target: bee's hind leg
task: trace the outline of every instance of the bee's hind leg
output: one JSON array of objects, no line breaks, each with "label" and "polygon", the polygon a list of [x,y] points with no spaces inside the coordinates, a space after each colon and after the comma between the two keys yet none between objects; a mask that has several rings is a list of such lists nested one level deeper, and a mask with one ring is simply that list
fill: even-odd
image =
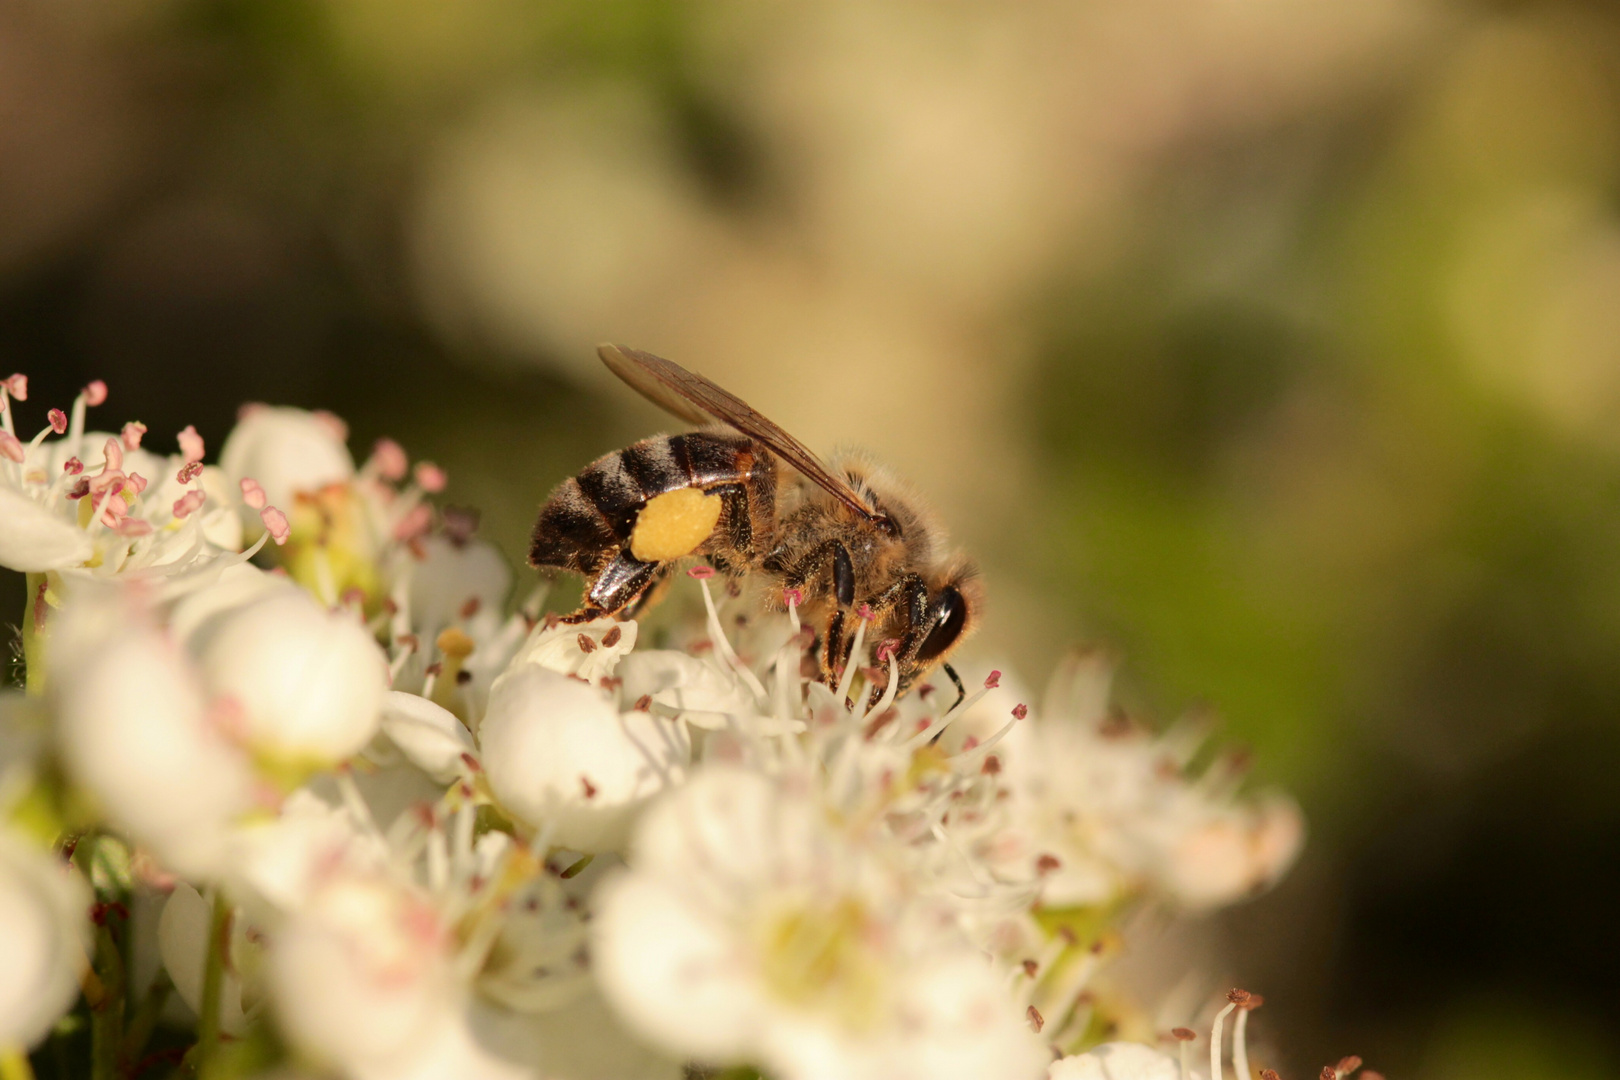
[{"label": "bee's hind leg", "polygon": [[661,576],[660,571],[668,564],[657,562],[644,562],[635,558],[628,550],[622,550],[591,578],[580,608],[562,619],[563,623],[576,624],[616,615],[637,605],[637,601],[655,585]]}]

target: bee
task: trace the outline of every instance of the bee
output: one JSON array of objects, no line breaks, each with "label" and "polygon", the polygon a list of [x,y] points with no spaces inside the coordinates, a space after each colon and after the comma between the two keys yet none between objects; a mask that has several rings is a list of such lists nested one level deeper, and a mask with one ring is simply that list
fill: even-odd
[{"label": "bee", "polygon": [[563,621],[583,622],[606,616],[634,616],[659,593],[659,587],[682,559],[703,558],[717,571],[733,577],[762,575],[780,586],[778,609],[791,598],[815,636],[811,648],[820,681],[833,687],[850,659],[858,619],[869,619],[865,640],[876,644],[874,655],[894,662],[901,694],[939,664],[962,695],[962,682],[945,658],[975,627],[983,595],[973,562],[947,546],[944,536],[915,494],[880,467],[858,457],[843,455],[826,465],[795,438],[722,387],[662,357],[608,343],[597,350],[609,370],[650,401],[698,430],[644,439],[595,461],[551,492],[535,523],[528,560],[536,568],[578,573],[587,580],[581,606]]}]

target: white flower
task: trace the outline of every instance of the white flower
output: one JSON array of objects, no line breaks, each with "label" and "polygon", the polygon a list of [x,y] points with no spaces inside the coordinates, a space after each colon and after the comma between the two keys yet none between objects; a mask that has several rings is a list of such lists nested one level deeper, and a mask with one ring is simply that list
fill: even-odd
[{"label": "white flower", "polygon": [[61,860],[33,848],[4,830],[0,830],[0,958],[0,1048],[29,1048],[44,1038],[58,1019],[75,1001],[91,938],[88,912],[91,897],[84,881]]},{"label": "white flower", "polygon": [[193,644],[206,686],[228,711],[227,720],[238,725],[239,734],[255,752],[281,764],[325,766],[344,760],[362,748],[375,732],[387,680],[386,662],[374,639],[350,612],[324,612],[309,595],[289,589],[229,610],[194,637]]},{"label": "white flower", "polygon": [[1217,767],[1202,777],[1189,776],[1185,770],[1198,739],[1183,727],[1158,738],[1108,714],[1109,665],[1099,655],[1088,654],[1071,658],[1055,678],[1043,713],[1015,731],[1007,758],[1016,826],[999,848],[1004,867],[1031,866],[1040,870],[1043,901],[1051,907],[1103,905],[1143,889],[1190,909],[1206,909],[1230,903],[1269,887],[1289,868],[1303,841],[1303,823],[1295,803],[1278,794],[1247,801],[1233,795],[1235,777]]},{"label": "white flower", "polygon": [[58,745],[69,775],[93,796],[114,824],[152,849],[170,869],[188,875],[207,875],[225,854],[232,822],[253,805],[254,779],[248,761],[214,714],[197,673],[180,648],[140,608],[121,595],[81,598],[63,614],[54,647],[49,651],[49,687],[56,708]]},{"label": "white flower", "polygon": [[313,413],[296,408],[252,405],[245,408],[239,420],[226,439],[219,464],[234,484],[249,479],[256,481],[270,504],[291,511],[299,494],[312,494],[330,484],[347,482],[355,473],[355,464],[347,448],[342,424],[329,414]]},{"label": "white flower", "polygon": [[771,779],[755,771],[709,765],[649,810],[637,831],[629,873],[603,885],[597,928],[598,975],[609,998],[635,1027],[665,1049],[715,1064],[753,1063],[782,1078],[987,1078],[1039,1076],[1049,1059],[985,958],[955,933],[953,916],[909,895],[904,877],[834,826],[808,774]]},{"label": "white flower", "polygon": [[445,783],[469,772],[468,759],[476,755],[477,749],[469,732],[454,714],[422,696],[390,690],[385,696],[381,716],[381,730],[408,759],[436,780]]},{"label": "white flower", "polygon": [[202,445],[191,428],[181,433],[182,453],[165,459],[140,448],[145,426],[128,423],[121,434],[85,432],[85,407],[105,399],[105,387],[98,383],[82,392],[74,402],[71,419],[59,409],[50,410],[49,423],[30,441],[16,438],[12,408],[0,408],[0,565],[31,573],[52,572],[70,574],[69,585],[79,579],[103,579],[143,572],[168,574],[182,572],[223,552],[240,548],[241,534],[222,475],[201,465]]},{"label": "white flower", "polygon": [[495,683],[479,733],[481,759],[494,795],[504,809],[533,828],[544,829],[553,842],[579,851],[594,852],[621,849],[635,814],[685,767],[691,748],[682,726],[641,710],[621,713],[608,693],[522,657]]}]

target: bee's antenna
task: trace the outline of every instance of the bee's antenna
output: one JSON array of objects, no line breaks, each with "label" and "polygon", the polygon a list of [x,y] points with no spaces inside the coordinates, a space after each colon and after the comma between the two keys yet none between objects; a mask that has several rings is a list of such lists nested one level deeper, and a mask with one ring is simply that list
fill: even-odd
[{"label": "bee's antenna", "polygon": [[958,697],[951,707],[953,709],[960,705],[966,696],[965,686],[959,675],[948,662],[943,662],[941,666],[958,691]]}]

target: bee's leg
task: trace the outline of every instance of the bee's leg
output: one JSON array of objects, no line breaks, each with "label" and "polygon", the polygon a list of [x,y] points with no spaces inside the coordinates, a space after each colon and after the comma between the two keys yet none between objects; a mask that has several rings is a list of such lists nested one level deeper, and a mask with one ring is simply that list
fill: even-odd
[{"label": "bee's leg", "polygon": [[958,691],[958,697],[951,707],[953,709],[960,705],[967,695],[964,683],[953,667],[946,661],[940,665]]},{"label": "bee's leg", "polygon": [[845,616],[843,609],[837,609],[831,615],[822,636],[822,646],[819,653],[820,681],[825,685],[832,688],[837,686],[845,662],[844,653],[843,631]]},{"label": "bee's leg", "polygon": [[563,618],[563,622],[572,624],[587,622],[597,618],[615,615],[635,601],[653,584],[663,563],[638,561],[628,550],[623,550],[598,571],[591,580],[579,610]]},{"label": "bee's leg", "polygon": [[623,618],[638,619],[647,610],[659,602],[667,592],[672,579],[670,572],[672,564],[660,564],[651,581],[640,593],[622,609]]},{"label": "bee's leg", "polygon": [[[899,640],[893,643],[893,657],[899,670],[897,693],[903,693],[908,689],[915,672],[915,655],[929,628],[927,624],[928,598],[927,585],[919,575],[909,572],[868,603],[876,620],[882,620],[890,611],[900,608],[905,612],[905,628]],[[876,703],[887,687],[883,685],[875,685],[869,694],[868,707]]]}]

